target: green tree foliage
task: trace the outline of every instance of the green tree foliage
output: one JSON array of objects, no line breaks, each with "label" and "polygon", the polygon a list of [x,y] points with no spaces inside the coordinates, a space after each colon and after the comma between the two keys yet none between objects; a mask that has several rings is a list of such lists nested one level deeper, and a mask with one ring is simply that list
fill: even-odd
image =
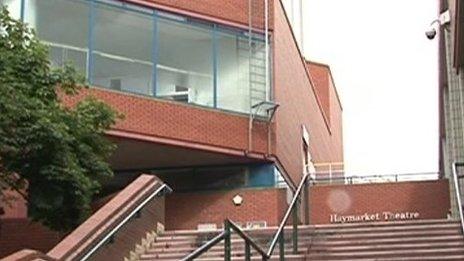
[{"label": "green tree foliage", "polygon": [[0,191],[14,190],[21,194],[28,201],[28,213],[31,218],[55,230],[65,231],[74,228],[88,216],[92,197],[99,191],[101,181],[112,176],[112,172],[107,161],[114,147],[103,135],[114,123],[118,116],[110,107],[92,97],[86,99],[73,108],[66,108],[60,101],[60,95],[76,95],[84,84],[84,80],[71,65],[60,69],[52,69],[48,57],[48,48],[39,42],[33,31],[24,24],[11,18],[6,9],[0,6],[0,186]]}]

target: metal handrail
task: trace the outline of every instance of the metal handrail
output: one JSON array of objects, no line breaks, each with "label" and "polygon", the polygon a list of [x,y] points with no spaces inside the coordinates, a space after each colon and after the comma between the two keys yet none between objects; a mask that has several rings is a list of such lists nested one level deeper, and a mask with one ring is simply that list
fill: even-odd
[{"label": "metal handrail", "polygon": [[168,185],[164,184],[163,184],[151,194],[135,208],[116,226],[102,239],[92,248],[88,251],[86,255],[79,260],[84,261],[86,260],[94,254],[105,242],[110,238],[125,224],[134,216],[149,202],[156,196],[160,194],[161,192],[165,192],[169,193],[173,191],[172,190]]},{"label": "metal handrail", "polygon": [[453,178],[454,180],[455,194],[457,201],[458,206],[459,214],[461,225],[461,229],[464,235],[464,218],[463,207],[461,199],[461,193],[458,180],[459,177],[457,173],[457,167],[464,167],[464,162],[454,162],[452,165]]},{"label": "metal handrail", "polygon": [[268,258],[267,254],[253,239],[249,236],[239,227],[233,222],[231,220],[227,219],[226,222],[228,222],[230,227],[233,230],[240,236],[244,239],[246,243],[251,245],[263,258]]},{"label": "metal handrail", "polygon": [[[295,205],[298,200],[300,194],[304,187],[306,183],[307,177],[308,179],[309,175],[307,172],[303,177],[299,185],[287,210],[281,222],[277,231],[274,236],[271,244],[267,253],[268,258],[269,257],[271,256],[278,241],[281,235],[285,225],[286,224]],[[293,224],[294,226],[298,224]],[[296,244],[296,242],[293,243]]]},{"label": "metal handrail", "polygon": [[223,231],[212,239],[207,242],[192,252],[187,256],[184,258],[180,260],[184,261],[187,261],[192,260],[198,257],[202,254],[207,251],[212,247],[224,239],[227,233],[225,229],[224,231]]},{"label": "metal handrail", "polygon": [[268,258],[265,251],[249,236],[240,229],[234,222],[227,218],[224,222],[224,230],[219,234],[205,243],[185,257],[180,261],[188,261],[193,260],[198,257],[223,240],[229,240],[229,242],[224,244],[225,250],[225,258],[230,260],[230,250],[231,252],[230,246],[226,246],[230,243],[231,230],[235,231],[246,243],[245,253],[245,257],[251,257],[250,246],[252,247],[262,256],[263,260],[267,260]]},{"label": "metal handrail", "polygon": [[376,175],[369,174],[369,175],[333,176],[328,177],[324,175],[339,174],[344,174],[346,171],[334,171],[330,173],[326,171],[318,171],[313,174],[315,183],[316,182],[347,181],[352,184],[355,179],[359,182],[382,183],[386,181],[391,182],[409,181],[420,180],[434,180],[440,178],[440,172],[427,172],[409,173],[387,174],[374,174]]}]

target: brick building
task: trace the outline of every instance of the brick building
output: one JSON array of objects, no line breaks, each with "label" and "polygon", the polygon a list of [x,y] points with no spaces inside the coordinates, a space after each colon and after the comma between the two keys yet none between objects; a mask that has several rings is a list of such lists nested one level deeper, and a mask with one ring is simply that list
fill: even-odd
[{"label": "brick building", "polygon": [[[121,190],[142,173],[154,174],[172,187],[175,193],[166,199],[166,216],[173,216],[165,226],[173,228],[191,228],[203,223],[216,223],[224,218],[226,207],[213,202],[228,200],[238,193],[244,197],[246,209],[237,220],[241,222],[265,221],[270,225],[276,225],[280,218],[286,200],[279,191],[295,189],[303,174],[318,164],[343,163],[342,108],[329,67],[323,64],[307,61],[302,54],[281,0],[270,0],[268,7],[262,4],[266,1],[230,0],[177,0],[1,0],[0,3],[7,4],[11,14],[27,23],[35,29],[39,38],[50,47],[50,61],[53,66],[61,66],[69,60],[86,76],[91,87],[74,97],[63,97],[63,102],[70,107],[89,94],[103,100],[125,116],[106,135],[118,145],[110,162],[115,174],[114,179],[105,185],[101,197],[111,195]],[[16,207],[6,209],[2,222],[27,218],[27,210],[19,203]],[[197,215],[187,220],[183,219],[196,209]],[[205,202],[215,210],[204,211]]]},{"label": "brick building", "polygon": [[[452,164],[455,162],[464,162],[464,66],[464,55],[463,51],[464,45],[464,5],[462,1],[446,0],[440,1],[440,16],[436,24],[440,25],[438,29],[439,35],[439,103],[440,120],[439,122],[440,140],[440,158],[439,164],[441,173],[453,182]],[[452,196],[454,196],[454,184],[450,185]],[[456,206],[456,202],[452,201],[452,205]],[[453,207],[453,211],[458,209]]]}]

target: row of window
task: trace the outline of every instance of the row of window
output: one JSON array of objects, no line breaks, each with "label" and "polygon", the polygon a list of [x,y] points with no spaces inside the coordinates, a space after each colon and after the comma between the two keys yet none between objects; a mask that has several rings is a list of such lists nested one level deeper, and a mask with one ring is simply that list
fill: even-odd
[{"label": "row of window", "polygon": [[215,24],[192,20],[188,18],[128,4],[120,1],[100,0],[0,0],[4,4],[8,4],[11,14],[21,18],[35,29],[39,38],[49,44],[51,64],[58,67],[70,61],[87,77],[91,85],[123,91],[240,112],[249,112],[250,105],[270,99],[269,83],[265,65],[265,42],[256,36],[250,46],[246,32],[222,27]]},{"label": "row of window", "polygon": [[249,188],[288,188],[288,187],[282,176],[274,164],[269,164],[255,164],[241,165],[219,166],[185,167],[155,169],[149,170],[115,171],[114,177],[104,183],[102,195],[107,195],[113,193],[122,189],[138,177],[140,173],[152,173],[169,185],[176,193],[182,192],[227,190]]},{"label": "row of window", "polygon": [[285,182],[275,166],[272,164],[249,164],[251,165],[227,166],[217,166],[185,168],[179,168],[159,170],[153,170],[152,172],[169,185],[177,192],[183,192],[205,190],[223,190],[243,188],[270,187],[285,187]]}]

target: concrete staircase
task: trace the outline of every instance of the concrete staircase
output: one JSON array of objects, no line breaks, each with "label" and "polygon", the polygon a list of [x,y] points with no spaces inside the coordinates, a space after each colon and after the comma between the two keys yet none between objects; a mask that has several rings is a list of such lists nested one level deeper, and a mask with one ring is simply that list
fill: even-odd
[{"label": "concrete staircase", "polygon": [[[157,238],[153,246],[145,254],[141,256],[140,260],[146,261],[153,260],[179,260],[186,256],[204,243],[222,231],[201,232],[194,230],[185,230],[183,231],[167,231]],[[292,254],[291,235],[290,227],[285,229],[285,253],[286,260],[306,260],[305,258],[310,241],[309,233],[300,233],[300,235],[306,234],[305,237],[300,238],[298,254]],[[256,229],[248,229],[244,231],[250,235],[266,252],[277,227]],[[199,258],[195,259],[201,261],[224,261],[224,246],[223,241],[213,247]],[[234,233],[231,236],[232,260],[245,260],[244,254],[245,248],[243,239]],[[279,252],[279,246],[277,245],[271,260],[279,260],[278,256]],[[252,251],[252,260],[261,260],[261,258],[253,248]]]},{"label": "concrete staircase", "polygon": [[385,222],[333,225],[322,225],[314,227],[315,231],[307,256],[308,260],[380,260],[384,261],[403,260],[464,260],[464,240],[460,228],[460,223],[456,221],[444,220],[426,220],[422,221],[409,221]]},{"label": "concrete staircase", "polygon": [[[322,225],[299,226],[299,250],[297,254],[292,254],[291,228],[287,227],[285,231],[285,260],[382,260],[386,261],[401,260],[464,260],[464,238],[460,230],[460,222],[447,220],[424,220],[422,221],[409,221]],[[186,231],[167,231],[158,237],[152,247],[139,259],[145,261],[154,260],[179,260],[219,233],[221,231],[202,232],[194,230]],[[245,230],[248,234],[266,250],[276,228],[265,228],[261,229]],[[212,261],[224,260],[223,242],[221,242],[195,260]],[[244,260],[244,241],[233,233],[232,240],[232,260]],[[278,245],[271,260],[278,260]],[[261,260],[254,250],[252,250],[253,260]]]}]

